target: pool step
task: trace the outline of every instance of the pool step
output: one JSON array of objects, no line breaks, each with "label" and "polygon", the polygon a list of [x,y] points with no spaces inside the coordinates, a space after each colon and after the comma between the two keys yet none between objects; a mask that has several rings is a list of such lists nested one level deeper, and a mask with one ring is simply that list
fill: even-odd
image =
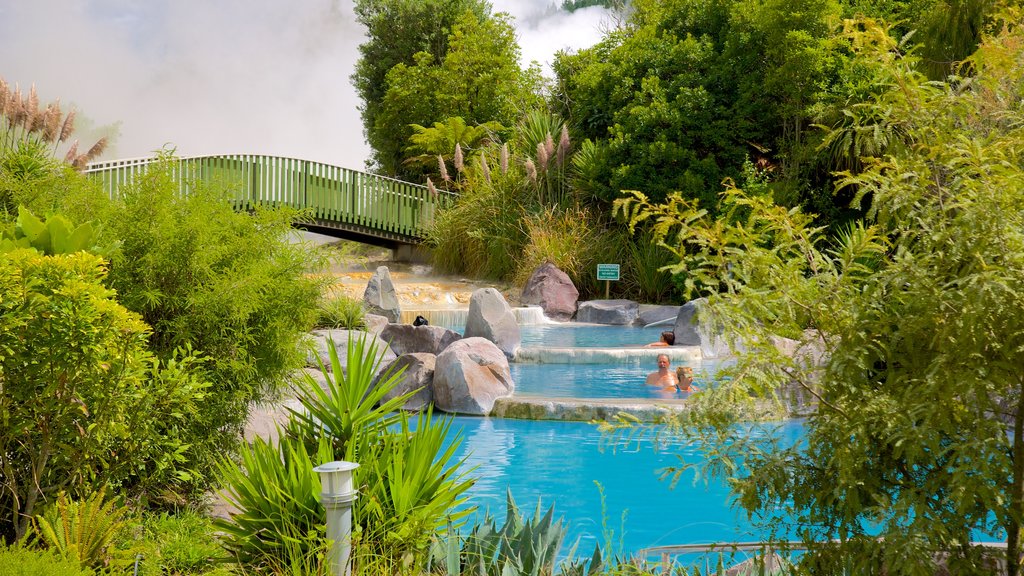
[{"label": "pool step", "polygon": [[496,399],[490,417],[521,419],[543,420],[581,421],[610,420],[621,414],[627,414],[643,422],[653,422],[685,410],[687,405],[685,399],[654,400],[650,399],[595,399],[557,398],[516,395],[512,397]]},{"label": "pool step", "polygon": [[665,347],[573,348],[522,347],[517,351],[514,362],[545,364],[608,364],[636,360],[654,365],[654,361],[657,355],[666,354],[674,364],[695,364],[700,362],[702,358],[700,346],[673,346]]}]

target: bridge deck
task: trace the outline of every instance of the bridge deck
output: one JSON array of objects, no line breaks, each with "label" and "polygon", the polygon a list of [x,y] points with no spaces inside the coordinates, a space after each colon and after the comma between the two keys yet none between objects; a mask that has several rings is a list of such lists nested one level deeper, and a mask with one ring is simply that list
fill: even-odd
[{"label": "bridge deck", "polygon": [[[320,233],[385,246],[422,243],[437,208],[438,199],[424,186],[317,162],[273,156],[239,154],[174,158],[169,160],[184,194],[197,183],[219,182],[233,191],[236,208],[245,210],[260,205],[286,205],[304,211],[305,219],[299,226]],[[111,197],[160,160],[156,157],[92,163],[85,172],[98,180]]]}]

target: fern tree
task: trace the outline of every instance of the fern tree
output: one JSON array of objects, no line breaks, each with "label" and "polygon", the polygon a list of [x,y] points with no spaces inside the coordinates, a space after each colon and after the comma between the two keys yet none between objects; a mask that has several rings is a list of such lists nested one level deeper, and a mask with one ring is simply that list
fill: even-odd
[{"label": "fern tree", "polygon": [[[703,445],[709,471],[733,476],[739,504],[757,519],[781,529],[780,537],[799,536],[811,551],[801,561],[814,573],[931,574],[940,556],[956,574],[992,574],[992,554],[971,542],[980,538],[1005,540],[1009,575],[1020,574],[1021,524],[1024,519],[1024,240],[1024,34],[1019,11],[1006,16],[1000,33],[985,39],[970,63],[976,74],[970,81],[927,82],[915,58],[901,56],[885,31],[873,26],[851,30],[859,56],[868,65],[883,68],[897,81],[873,104],[900,120],[907,144],[866,160],[863,172],[842,174],[842,184],[858,187],[861,200],[871,199],[868,220],[832,243],[800,211],[780,209],[767,198],[732,189],[725,194],[723,218],[711,220],[691,202],[677,197],[657,207],[638,194],[620,204],[634,223],[653,219],[662,238],[677,249],[678,267],[704,286],[718,287],[708,300],[704,320],[719,325],[735,348],[745,350],[729,377],[708,392],[685,417],[693,439]],[[795,444],[753,439],[736,427],[737,407],[765,397],[781,401],[786,390],[797,390],[810,401],[805,438]],[[781,353],[778,336],[792,338],[796,354]]]}]

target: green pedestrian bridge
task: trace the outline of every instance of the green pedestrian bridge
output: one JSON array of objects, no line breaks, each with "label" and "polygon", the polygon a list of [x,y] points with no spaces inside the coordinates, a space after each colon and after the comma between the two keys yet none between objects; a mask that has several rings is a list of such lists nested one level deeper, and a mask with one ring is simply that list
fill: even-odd
[{"label": "green pedestrian bridge", "polygon": [[[425,187],[385,177],[312,161],[261,155],[234,154],[175,158],[168,160],[184,194],[197,183],[220,183],[233,191],[236,210],[252,210],[258,205],[286,205],[303,211],[305,216],[296,226],[317,233],[395,249],[422,243],[440,200]],[[127,185],[160,160],[154,157],[90,163],[84,172],[100,183],[111,197],[116,197],[121,187]]]}]

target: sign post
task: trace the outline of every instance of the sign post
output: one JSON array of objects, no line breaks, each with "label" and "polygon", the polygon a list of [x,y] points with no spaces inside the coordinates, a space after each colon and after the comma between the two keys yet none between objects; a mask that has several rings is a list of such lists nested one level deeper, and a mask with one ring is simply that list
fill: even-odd
[{"label": "sign post", "polygon": [[620,264],[597,264],[597,280],[606,280],[606,295],[605,299],[609,299],[610,291],[610,281],[620,281]]}]

